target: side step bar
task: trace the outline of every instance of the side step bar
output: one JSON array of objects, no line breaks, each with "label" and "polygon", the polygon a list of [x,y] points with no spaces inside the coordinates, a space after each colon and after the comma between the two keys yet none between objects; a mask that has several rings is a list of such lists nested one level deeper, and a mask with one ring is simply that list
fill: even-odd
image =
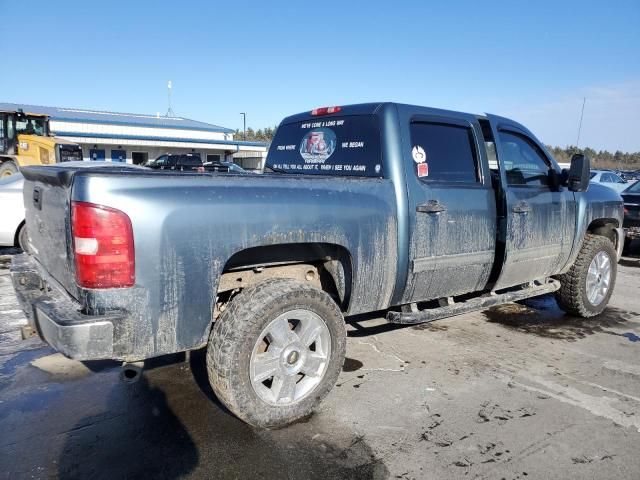
[{"label": "side step bar", "polygon": [[483,310],[490,307],[502,304],[521,300],[553,292],[560,288],[560,284],[557,280],[549,279],[544,282],[532,282],[525,287],[517,290],[513,290],[503,293],[491,293],[457,303],[445,302],[450,304],[445,306],[417,311],[400,312],[394,311],[389,311],[386,318],[388,322],[399,324],[417,324],[426,323],[443,318],[450,317],[474,311]]}]

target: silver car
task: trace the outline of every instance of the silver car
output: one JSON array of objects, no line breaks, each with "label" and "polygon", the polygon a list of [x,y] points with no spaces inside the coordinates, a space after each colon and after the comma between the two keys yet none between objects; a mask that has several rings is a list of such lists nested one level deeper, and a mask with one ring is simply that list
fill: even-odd
[{"label": "silver car", "polygon": [[25,211],[23,201],[23,176],[19,173],[1,178],[0,179],[0,246],[18,246],[25,250],[27,245],[27,240],[25,224]]},{"label": "silver car", "polygon": [[613,172],[604,170],[591,170],[591,174],[590,183],[598,183],[610,188],[620,193],[631,185],[629,184],[619,176]]}]

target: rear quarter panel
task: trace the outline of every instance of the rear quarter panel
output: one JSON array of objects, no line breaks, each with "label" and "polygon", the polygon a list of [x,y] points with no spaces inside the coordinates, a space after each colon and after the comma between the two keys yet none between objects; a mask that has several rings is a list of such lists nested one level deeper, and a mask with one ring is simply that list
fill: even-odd
[{"label": "rear quarter panel", "polygon": [[335,178],[269,175],[259,176],[235,175],[154,175],[76,175],[71,198],[109,206],[126,212],[132,220],[136,254],[136,286],[131,289],[82,291],[84,302],[98,308],[120,308],[131,312],[135,320],[129,325],[124,325],[116,336],[122,339],[121,351],[130,347],[141,356],[147,357],[192,348],[206,342],[211,321],[219,278],[228,259],[235,253],[247,248],[266,245],[313,242],[331,243],[345,247],[351,253],[353,281],[348,313],[353,314],[386,308],[390,303],[396,279],[397,237],[394,190],[391,181],[383,179]]}]

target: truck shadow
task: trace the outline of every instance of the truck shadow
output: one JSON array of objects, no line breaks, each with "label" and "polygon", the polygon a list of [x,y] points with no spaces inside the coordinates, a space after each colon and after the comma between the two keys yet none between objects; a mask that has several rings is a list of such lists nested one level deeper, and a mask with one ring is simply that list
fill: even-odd
[{"label": "truck shadow", "polygon": [[[57,478],[65,479],[78,478],[106,479],[125,478],[227,478],[354,479],[388,478],[388,472],[383,463],[377,459],[364,439],[340,424],[330,415],[323,418],[314,417],[280,430],[260,430],[243,423],[222,406],[209,386],[206,371],[205,350],[191,353],[189,364],[174,357],[174,363],[155,366],[145,372],[138,383],[126,384],[116,380],[117,370],[109,370],[106,362],[98,367],[108,384],[104,386],[109,395],[101,414],[87,416],[65,431],[65,439],[57,464]],[[72,391],[66,397],[70,409],[88,407],[75,405]],[[32,452],[41,457],[45,452]],[[80,381],[72,389],[81,388]]]},{"label": "truck shadow", "polygon": [[600,315],[586,319],[569,316],[558,307],[552,295],[533,298],[519,303],[514,303],[497,306],[483,312],[488,322],[500,324],[507,328],[518,331],[543,337],[568,341],[575,341],[597,333],[605,333],[625,337],[625,333],[619,333],[610,329],[636,329],[640,327],[640,313],[621,309],[610,306]]},{"label": "truck shadow", "polygon": [[107,401],[107,407],[104,413],[86,417],[67,432],[65,444],[58,462],[58,477],[62,479],[81,478],[179,478],[192,471],[199,461],[197,448],[189,434],[172,410],[163,391],[149,385],[144,375],[139,382],[131,385],[117,383],[111,388]]}]

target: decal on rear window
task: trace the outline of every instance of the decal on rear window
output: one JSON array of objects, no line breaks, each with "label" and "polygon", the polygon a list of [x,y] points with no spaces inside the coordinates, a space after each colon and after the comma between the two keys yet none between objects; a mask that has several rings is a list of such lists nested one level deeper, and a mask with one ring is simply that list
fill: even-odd
[{"label": "decal on rear window", "polygon": [[332,154],[336,147],[336,136],[334,132],[327,128],[320,128],[309,131],[303,138],[300,147],[300,153],[306,163],[324,163]]},{"label": "decal on rear window", "polygon": [[377,117],[373,115],[355,115],[339,117],[316,118],[280,125],[269,150],[265,167],[279,172],[318,175],[362,176],[379,177],[383,175],[380,147],[380,136]]}]

